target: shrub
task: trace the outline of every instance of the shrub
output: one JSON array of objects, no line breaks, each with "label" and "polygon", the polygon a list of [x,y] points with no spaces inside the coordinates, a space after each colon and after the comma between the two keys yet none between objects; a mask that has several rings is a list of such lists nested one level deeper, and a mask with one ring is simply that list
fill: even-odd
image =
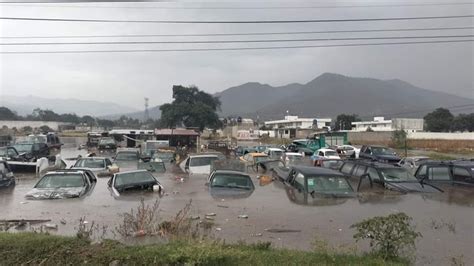
[{"label": "shrub", "polygon": [[364,239],[369,239],[370,247],[377,253],[385,259],[392,259],[400,256],[402,251],[408,249],[415,250],[415,242],[416,238],[423,236],[414,230],[410,223],[412,218],[402,212],[401,213],[391,214],[387,216],[378,216],[364,220],[351,226],[351,228],[356,228],[357,232],[353,236],[357,242]]}]

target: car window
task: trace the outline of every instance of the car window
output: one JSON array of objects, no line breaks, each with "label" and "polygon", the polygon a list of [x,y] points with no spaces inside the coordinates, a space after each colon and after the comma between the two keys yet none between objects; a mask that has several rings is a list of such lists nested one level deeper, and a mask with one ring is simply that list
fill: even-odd
[{"label": "car window", "polygon": [[372,180],[380,180],[380,178],[377,170],[373,167],[368,167],[367,174],[369,174],[369,175]]},{"label": "car window", "polygon": [[193,167],[202,166],[211,165],[213,161],[218,160],[218,158],[216,157],[193,157],[195,158],[191,158],[190,162],[190,166]]},{"label": "car window", "polygon": [[3,174],[7,173],[6,168],[4,163],[0,163],[0,173],[5,173]]},{"label": "car window", "polygon": [[321,150],[318,154],[320,156],[324,156],[324,154]]},{"label": "car window", "polygon": [[52,175],[47,175],[42,178],[37,184],[34,188],[54,188],[75,187],[83,187],[85,184],[83,176],[80,174],[50,174]]},{"label": "car window", "polygon": [[425,165],[424,165],[420,166],[420,167],[416,173],[417,178],[419,176],[426,175],[427,166]]},{"label": "car window", "polygon": [[454,167],[453,170],[453,177],[454,181],[465,181],[472,178],[471,175],[467,169],[460,167]]},{"label": "car window", "polygon": [[355,170],[353,175],[358,177],[362,176],[365,172],[367,167],[363,165],[358,165]]},{"label": "car window", "polygon": [[444,167],[430,167],[428,170],[428,176],[429,180],[450,180],[449,169],[450,168],[446,166]]},{"label": "car window", "polygon": [[305,184],[305,178],[303,174],[299,173],[297,173],[293,183],[295,187],[299,189],[304,190]]},{"label": "car window", "polygon": [[342,173],[346,174],[350,174],[352,169],[354,165],[354,163],[347,162],[349,163],[345,163],[342,168],[341,171]]}]

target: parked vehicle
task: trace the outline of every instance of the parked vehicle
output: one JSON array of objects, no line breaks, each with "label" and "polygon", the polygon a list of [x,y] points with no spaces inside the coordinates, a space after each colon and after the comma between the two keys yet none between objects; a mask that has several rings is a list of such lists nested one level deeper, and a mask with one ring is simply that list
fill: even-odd
[{"label": "parked vehicle", "polygon": [[210,174],[211,170],[211,165],[213,161],[218,160],[219,160],[219,156],[216,154],[194,154],[196,155],[191,155],[189,156],[179,164],[182,171],[187,173],[191,175],[196,174],[206,174],[206,175]]},{"label": "parked vehicle", "polygon": [[88,132],[87,135],[87,140],[86,145],[88,148],[97,147],[98,147],[99,142],[103,135],[102,133],[96,132]]},{"label": "parked vehicle", "polygon": [[382,146],[370,145],[363,145],[360,151],[359,158],[373,160],[373,161],[377,161],[383,163],[395,164],[399,162],[401,159],[392,149]]},{"label": "parked vehicle", "polygon": [[262,165],[261,163],[262,163],[269,160],[269,156],[263,153],[248,153],[241,157],[240,158],[241,161],[245,163],[247,168],[251,167],[258,171],[258,167]]},{"label": "parked vehicle", "polygon": [[339,155],[352,158],[359,158],[360,150],[362,149],[358,148],[357,148],[351,145],[341,145],[339,146],[335,146],[335,149]]},{"label": "parked vehicle", "polygon": [[235,148],[234,151],[235,156],[240,157],[248,153],[253,153],[257,152],[257,149],[253,147],[239,146]]},{"label": "parked vehicle", "polygon": [[164,149],[169,148],[169,140],[147,140],[142,146],[142,154],[147,157],[153,157],[155,153],[157,153],[160,149]]},{"label": "parked vehicle", "polygon": [[74,198],[82,197],[86,195],[92,190],[95,185],[97,180],[95,176],[91,171],[83,169],[69,169],[67,170],[57,170],[46,173],[38,182],[31,191],[26,194],[26,199],[51,199]]},{"label": "parked vehicle", "polygon": [[416,178],[420,180],[426,184],[443,184],[461,186],[465,186],[474,187],[474,161],[462,160],[452,161],[447,162],[439,161],[425,161],[421,162],[415,174]]},{"label": "parked vehicle", "polygon": [[420,164],[421,163],[425,161],[429,160],[429,157],[423,156],[413,156],[411,157],[407,157],[400,160],[397,164],[398,166],[403,167],[407,169],[413,174],[414,174]]},{"label": "parked vehicle", "polygon": [[319,159],[321,160],[317,160],[315,166],[320,167],[326,168],[339,171],[339,170],[344,163],[344,161],[340,159]]},{"label": "parked vehicle", "polygon": [[114,174],[108,181],[108,186],[113,196],[120,196],[122,192],[131,191],[151,191],[160,193],[164,192],[164,188],[160,183],[149,171],[145,170],[136,170],[134,171],[122,172]]},{"label": "parked vehicle", "polygon": [[101,137],[98,143],[98,150],[101,152],[107,151],[114,152],[117,150],[117,145],[115,141],[112,137]]},{"label": "parked vehicle", "polygon": [[3,160],[0,160],[0,188],[5,187],[15,186],[15,178],[7,162]]},{"label": "parked vehicle", "polygon": [[258,145],[253,147],[254,148],[256,152],[261,153],[265,152],[268,149],[272,147],[268,145]]},{"label": "parked vehicle", "polygon": [[336,171],[323,168],[318,168],[307,166],[294,166],[289,168],[287,172],[280,172],[285,174],[284,176],[280,176],[279,179],[283,181],[287,189],[287,193],[289,194],[289,198],[294,201],[307,202],[309,196],[312,198],[322,197],[341,198],[353,197],[356,195],[352,187],[344,175]]},{"label": "parked vehicle", "polygon": [[398,191],[403,193],[412,192],[440,192],[441,190],[434,186],[421,184],[407,169],[388,164],[376,162],[360,160],[350,160],[344,162],[339,171],[348,176],[358,184],[358,192],[363,181],[367,181],[372,188],[374,183],[382,186],[388,189]]},{"label": "parked vehicle", "polygon": [[209,191],[212,197],[221,199],[230,197],[233,198],[245,198],[250,196],[253,192],[255,188],[250,176],[244,172],[227,170],[214,170],[210,175],[208,179],[208,183]]},{"label": "parked vehicle", "polygon": [[12,146],[3,146],[5,147],[0,147],[0,158],[2,158],[5,160],[22,160],[17,150]]},{"label": "parked vehicle", "polygon": [[139,163],[138,164],[138,169],[143,169],[147,170],[151,172],[158,172],[162,173],[166,172],[166,167],[164,162],[160,158],[154,157],[155,158],[147,159],[143,159],[145,158],[140,159]]},{"label": "parked vehicle", "polygon": [[134,149],[125,149],[123,150],[119,150],[114,157],[114,163],[120,167],[121,168],[135,168],[135,170],[138,166],[138,164],[140,157],[138,150]]},{"label": "parked vehicle", "polygon": [[316,134],[312,137],[307,139],[299,139],[295,140],[287,147],[287,151],[294,152],[303,153],[307,155],[312,155],[316,150],[335,145],[343,145],[347,144],[347,133],[343,132],[333,132],[329,133],[325,132],[327,133],[322,133]]},{"label": "parked vehicle", "polygon": [[47,144],[46,143],[38,142],[18,142],[13,146],[17,151],[21,157],[22,157],[27,161],[34,162],[38,159],[42,157],[46,157],[50,155],[50,150]]},{"label": "parked vehicle", "polygon": [[267,155],[271,159],[281,159],[283,156],[285,151],[279,148],[267,148],[263,153]]},{"label": "parked vehicle", "polygon": [[119,171],[119,167],[116,165],[114,165],[110,159],[105,157],[88,157],[84,158],[81,158],[77,160],[75,164],[70,168],[73,169],[83,169],[85,168],[90,170],[96,174],[96,176],[101,177],[106,176],[110,176]]},{"label": "parked vehicle", "polygon": [[289,152],[285,152],[282,158],[283,162],[284,160],[286,164],[300,164],[303,162],[304,158],[304,157],[301,153]]}]

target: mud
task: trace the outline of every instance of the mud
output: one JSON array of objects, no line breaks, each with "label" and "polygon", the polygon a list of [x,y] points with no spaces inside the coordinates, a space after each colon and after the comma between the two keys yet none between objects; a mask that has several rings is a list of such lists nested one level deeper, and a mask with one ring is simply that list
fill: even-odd
[{"label": "mud", "polygon": [[[341,199],[325,199],[325,201],[306,205],[304,201],[292,202],[289,198],[284,185],[277,181],[260,187],[256,174],[251,175],[256,190],[245,198],[213,198],[205,185],[207,176],[195,175],[189,178],[177,168],[167,164],[167,173],[153,173],[165,188],[166,193],[160,200],[160,215],[166,218],[172,217],[192,199],[191,215],[204,217],[209,213],[215,213],[214,219],[215,227],[222,230],[213,230],[214,236],[230,242],[242,240],[247,242],[264,241],[271,241],[274,247],[310,250],[315,237],[327,240],[331,246],[356,243],[352,237],[354,230],[349,228],[353,224],[366,218],[402,211],[412,217],[417,230],[424,236],[417,241],[416,264],[428,264],[445,265],[450,263],[452,257],[461,257],[465,265],[472,265],[474,261],[474,222],[474,189],[445,187],[445,194],[411,194],[403,195],[387,192],[362,194],[355,198]],[[119,214],[135,209],[143,197],[147,204],[151,204],[160,196],[156,193],[138,193],[130,194],[114,199],[107,188],[108,178],[100,178],[90,196],[78,199],[42,200],[26,200],[25,195],[38,181],[32,174],[16,174],[18,184],[13,188],[0,190],[0,220],[27,219],[36,220],[43,219],[50,220],[49,224],[57,224],[58,228],[50,231],[57,234],[68,235],[75,235],[81,217],[88,221],[108,228],[107,237],[118,237],[111,232],[120,221]],[[78,150],[77,146],[84,143],[81,139],[70,138],[60,153],[64,159],[86,154],[86,150]],[[369,250],[365,244],[359,244],[359,250]],[[37,224],[30,227],[38,228]],[[444,224],[450,226],[438,226]]]}]

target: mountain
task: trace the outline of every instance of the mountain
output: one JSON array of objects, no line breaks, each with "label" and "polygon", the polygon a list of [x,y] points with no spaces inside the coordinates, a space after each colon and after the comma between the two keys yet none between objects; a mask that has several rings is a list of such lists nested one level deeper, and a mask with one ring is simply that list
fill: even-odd
[{"label": "mountain", "polygon": [[20,115],[30,115],[35,108],[48,109],[60,114],[67,113],[74,113],[80,116],[86,115],[101,116],[111,114],[132,112],[137,111],[137,109],[109,102],[90,101],[86,100],[51,98],[45,98],[33,96],[18,96],[2,95],[0,102],[0,106],[4,106],[16,112]]},{"label": "mountain", "polygon": [[[101,116],[101,118],[115,120],[119,118],[120,116],[124,115],[131,118],[136,119],[143,120],[144,118],[144,111],[136,111],[138,112],[126,113],[117,113],[110,115]],[[149,118],[154,119],[159,119],[161,116],[160,106],[157,106],[149,108]]]},{"label": "mountain", "polygon": [[[264,95],[253,96],[259,91],[260,86],[254,86],[253,89],[246,86],[246,90],[238,91],[233,90],[232,94],[226,92],[234,88],[221,92],[221,102],[227,102],[236,99],[248,99],[253,102],[260,98],[262,104],[240,109],[235,108],[236,103],[230,108],[223,104],[222,109],[223,115],[238,114],[254,118],[258,115],[262,119],[278,119],[283,117],[288,109],[290,114],[308,117],[334,117],[342,113],[354,113],[366,119],[379,115],[389,117],[422,117],[427,113],[438,107],[449,107],[469,104],[474,105],[474,99],[465,98],[441,92],[437,92],[419,88],[400,80],[381,80],[370,78],[359,78],[349,77],[337,74],[326,73],[303,85],[295,84],[274,88],[267,85],[266,94],[277,100],[272,102],[264,100]],[[287,88],[283,93],[281,88]]]}]

